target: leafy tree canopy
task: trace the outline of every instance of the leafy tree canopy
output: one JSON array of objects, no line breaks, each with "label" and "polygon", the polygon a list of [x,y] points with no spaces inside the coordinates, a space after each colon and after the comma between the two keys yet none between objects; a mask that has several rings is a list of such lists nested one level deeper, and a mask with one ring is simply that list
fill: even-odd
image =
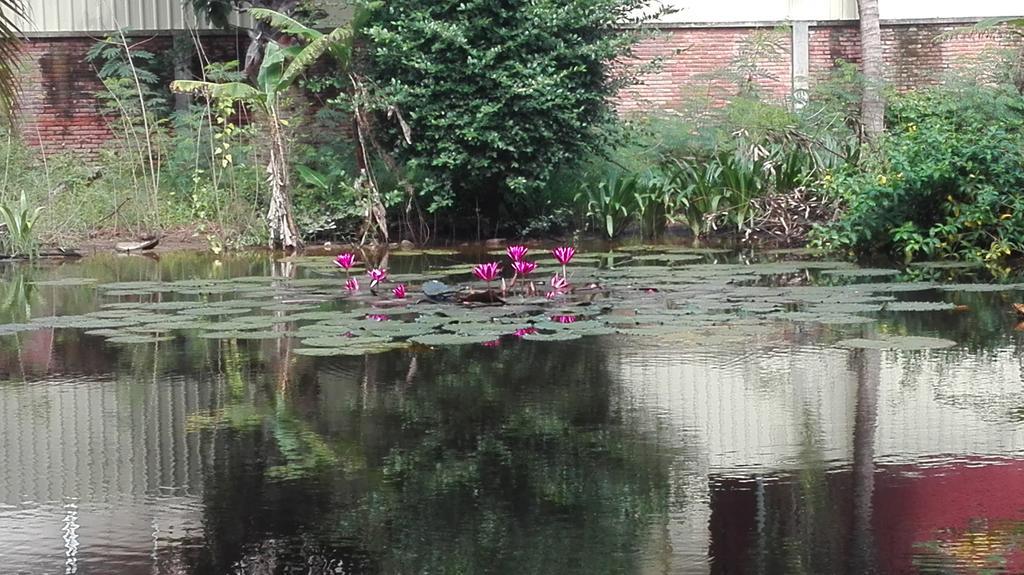
[{"label": "leafy tree canopy", "polygon": [[399,108],[412,127],[412,144],[404,143],[401,131],[395,129],[389,140],[412,173],[416,174],[433,211],[453,205],[466,209],[480,206],[489,215],[544,185],[556,169],[574,161],[598,142],[599,128],[613,117],[611,100],[620,87],[632,80],[636,72],[612,64],[628,55],[639,34],[626,25],[643,22],[644,0],[398,0],[365,7],[370,14],[364,32],[369,44],[366,73],[389,108]]}]

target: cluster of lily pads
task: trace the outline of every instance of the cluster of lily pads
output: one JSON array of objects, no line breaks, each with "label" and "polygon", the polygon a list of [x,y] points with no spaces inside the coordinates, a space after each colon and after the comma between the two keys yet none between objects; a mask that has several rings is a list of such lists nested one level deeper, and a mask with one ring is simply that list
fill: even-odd
[{"label": "cluster of lily pads", "polygon": [[[932,282],[880,282],[898,274],[900,270],[863,268],[842,261],[798,260],[755,263],[719,263],[720,250],[669,247],[581,254],[567,245],[528,261],[526,246],[511,246],[502,252],[511,261],[512,278],[502,278],[500,261],[432,267],[420,273],[394,274],[381,267],[367,267],[368,289],[364,291],[353,273],[358,257],[348,252],[333,258],[296,258],[295,263],[307,272],[301,278],[253,277],[95,284],[92,280],[72,278],[37,283],[51,286],[94,285],[104,301],[98,310],[82,315],[32,318],[28,323],[0,325],[0,335],[43,328],[75,328],[120,344],[160,342],[186,333],[199,338],[254,340],[292,338],[298,341],[292,352],[312,356],[359,355],[409,347],[481,344],[491,347],[514,341],[564,341],[599,335],[640,336],[692,346],[738,344],[777,333],[784,327],[798,324],[826,326],[837,331],[862,326],[892,313],[953,313],[957,307],[941,297],[942,292],[965,289],[964,285],[944,285]],[[915,349],[953,346],[955,342],[930,337],[847,338],[836,343],[850,347],[899,348]],[[457,296],[492,290],[495,281],[501,281],[500,296],[485,306]],[[442,301],[423,293],[423,284],[451,284],[454,297]],[[552,277],[538,287],[530,277]],[[914,293],[927,295],[922,299],[907,299]]]}]

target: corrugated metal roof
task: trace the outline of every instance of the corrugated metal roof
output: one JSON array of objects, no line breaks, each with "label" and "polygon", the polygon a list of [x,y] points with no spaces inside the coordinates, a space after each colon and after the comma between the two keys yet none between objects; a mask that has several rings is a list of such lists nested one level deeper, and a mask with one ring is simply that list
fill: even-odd
[{"label": "corrugated metal roof", "polygon": [[[31,19],[21,27],[26,34],[97,33],[109,32],[121,28],[140,31],[160,31],[190,29],[212,29],[209,24],[196,18],[191,9],[179,0],[25,0]],[[689,24],[846,20],[855,20],[857,16],[857,0],[718,0],[712,3],[705,0],[652,0],[652,2],[675,8],[676,12],[664,18],[665,23]],[[882,19],[979,18],[998,16],[1024,15],[1024,4],[1019,0],[974,0],[966,4],[960,0],[879,0]],[[338,25],[348,11],[339,3],[325,25]],[[248,18],[235,22],[244,26],[249,23]]]},{"label": "corrugated metal roof", "polygon": [[[124,29],[144,31],[155,31],[193,29],[213,29],[210,24],[196,17],[190,7],[186,6],[179,0],[25,0],[29,20],[22,23],[21,28],[28,35],[36,33],[98,33]],[[237,24],[246,24],[248,20],[235,19]]]}]

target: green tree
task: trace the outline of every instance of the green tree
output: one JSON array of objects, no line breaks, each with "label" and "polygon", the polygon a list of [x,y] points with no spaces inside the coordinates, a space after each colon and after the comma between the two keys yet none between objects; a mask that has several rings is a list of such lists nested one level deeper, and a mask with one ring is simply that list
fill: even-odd
[{"label": "green tree", "polygon": [[613,65],[627,57],[640,34],[635,26],[657,14],[642,11],[647,0],[400,0],[366,7],[370,15],[364,31],[367,41],[367,77],[387,111],[401,110],[411,129],[411,138],[395,127],[388,128],[385,140],[419,181],[421,195],[428,199],[430,212],[452,207],[507,221],[527,195],[543,186],[557,169],[578,160],[601,141],[600,128],[614,118],[612,99],[622,86],[634,80],[641,68]]},{"label": "green tree", "polygon": [[27,18],[23,0],[0,0],[0,111],[9,116],[16,106],[16,95],[18,79],[16,68],[21,48],[20,33],[17,22]]},{"label": "green tree", "polygon": [[274,42],[268,43],[257,77],[253,83],[232,82],[220,83],[197,81],[174,81],[171,89],[177,92],[198,92],[212,99],[225,99],[245,102],[259,109],[266,117],[270,148],[270,155],[267,170],[271,196],[267,217],[271,248],[291,250],[301,247],[302,240],[294,218],[290,193],[290,172],[286,147],[285,124],[281,115],[281,97],[292,87],[305,71],[325,53],[330,53],[337,61],[346,62],[350,53],[351,27],[340,27],[326,35],[303,25],[283,14],[268,10],[252,9],[249,13],[259,21],[265,22],[287,34],[302,39],[305,44],[285,45]]},{"label": "green tree", "polygon": [[[230,16],[234,13],[249,12],[253,10],[270,10],[289,15],[301,4],[301,0],[184,0],[191,4],[196,14],[204,17],[214,25],[221,28],[230,28]],[[244,71],[247,77],[254,81],[259,73],[268,43],[276,39],[277,32],[266,20],[257,20],[256,25],[249,30],[250,41],[244,63]]]}]

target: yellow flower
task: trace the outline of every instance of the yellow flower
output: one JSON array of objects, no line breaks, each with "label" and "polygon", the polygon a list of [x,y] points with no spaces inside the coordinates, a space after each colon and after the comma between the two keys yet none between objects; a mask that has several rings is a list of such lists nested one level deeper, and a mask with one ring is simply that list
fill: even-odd
[{"label": "yellow flower", "polygon": [[879,175],[877,179],[879,185],[884,185],[886,184],[888,180],[886,176],[884,175]]},{"label": "yellow flower", "polygon": [[1008,214],[1003,214],[998,218],[1001,220],[1007,220],[1011,218],[1012,218],[1012,214],[1006,213]]},{"label": "yellow flower", "polygon": [[909,124],[907,128],[908,132],[913,133],[917,132],[917,128],[916,124]]}]

